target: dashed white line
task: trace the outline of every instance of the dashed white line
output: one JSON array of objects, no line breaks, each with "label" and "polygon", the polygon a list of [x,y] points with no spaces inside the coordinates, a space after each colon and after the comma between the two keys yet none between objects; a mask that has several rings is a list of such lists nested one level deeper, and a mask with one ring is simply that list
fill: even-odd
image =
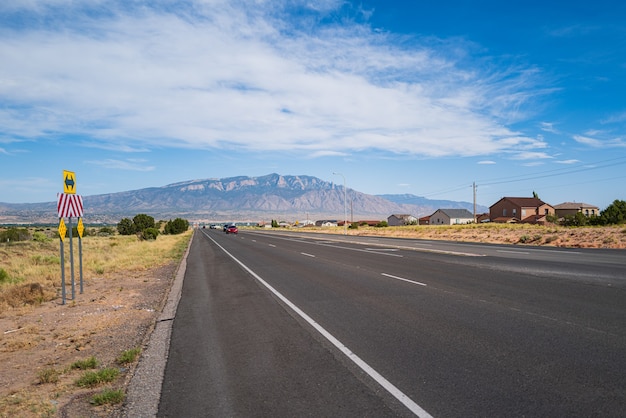
[{"label": "dashed white line", "polygon": [[382,275],[390,278],[407,282],[418,285],[423,286],[427,286],[427,284],[419,282],[404,278],[392,275],[385,273],[381,273]]},{"label": "dashed white line", "polygon": [[302,255],[310,257],[315,258],[316,256],[312,254],[302,252],[299,254],[303,254]]}]

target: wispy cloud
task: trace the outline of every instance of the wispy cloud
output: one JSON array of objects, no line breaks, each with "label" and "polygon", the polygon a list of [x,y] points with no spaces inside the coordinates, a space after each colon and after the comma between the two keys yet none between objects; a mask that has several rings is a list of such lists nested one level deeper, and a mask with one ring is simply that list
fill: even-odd
[{"label": "wispy cloud", "polygon": [[589,146],[595,148],[607,148],[626,147],[626,142],[623,138],[619,137],[618,138],[602,139],[592,138],[588,136],[582,135],[574,135],[573,138],[578,143]]},{"label": "wispy cloud", "polygon": [[[490,72],[476,68],[462,68],[451,54],[412,38],[399,45],[389,34],[371,31],[367,25],[351,24],[314,26],[304,19],[312,13],[328,13],[341,5],[340,1],[326,1],[303,13],[298,13],[312,3],[262,1],[263,6],[253,10],[243,3],[217,0],[213,2],[192,1],[176,11],[167,7],[136,7],[131,3],[110,1],[88,5],[71,1],[25,2],[21,13],[48,13],[48,24],[33,28],[9,27],[0,31],[0,97],[7,106],[0,110],[0,125],[4,133],[44,141],[61,133],[87,138],[91,146],[128,152],[144,151],[152,147],[235,148],[256,151],[305,150],[315,155],[336,155],[365,150],[384,150],[401,154],[421,154],[429,156],[479,155],[544,148],[544,142],[525,138],[505,127],[533,98],[532,88],[539,76],[533,69]],[[123,161],[110,160],[102,165],[129,164]],[[9,13],[17,6],[0,8]]]},{"label": "wispy cloud", "polygon": [[145,165],[146,160],[134,159],[121,160],[109,159],[103,160],[97,160],[87,161],[87,163],[97,165],[109,169],[136,171],[144,172],[151,171],[155,170],[155,166]]},{"label": "wispy cloud", "polygon": [[554,161],[559,164],[564,164],[566,165],[579,163],[581,161],[574,159],[568,159],[570,160],[566,160]]},{"label": "wispy cloud", "polygon": [[491,165],[496,164],[496,162],[491,160],[482,160],[484,161],[479,161],[478,164],[483,165]]}]

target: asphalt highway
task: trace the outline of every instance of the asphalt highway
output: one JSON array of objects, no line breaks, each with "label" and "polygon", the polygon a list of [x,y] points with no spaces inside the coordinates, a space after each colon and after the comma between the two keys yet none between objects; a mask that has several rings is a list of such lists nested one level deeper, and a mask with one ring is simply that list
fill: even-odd
[{"label": "asphalt highway", "polygon": [[624,417],[626,403],[626,251],[566,249],[451,243],[430,241],[241,231],[238,235],[226,235],[220,230],[200,229],[195,234],[190,248],[180,302],[174,320],[157,416],[166,417],[334,416],[535,417]]}]

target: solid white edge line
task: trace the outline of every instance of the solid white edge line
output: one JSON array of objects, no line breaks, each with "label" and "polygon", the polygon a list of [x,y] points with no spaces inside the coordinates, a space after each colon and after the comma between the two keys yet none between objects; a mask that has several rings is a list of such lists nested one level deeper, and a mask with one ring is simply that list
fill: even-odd
[{"label": "solid white edge line", "polygon": [[381,273],[381,275],[398,280],[399,280],[422,286],[427,286],[427,284],[411,280],[396,276],[385,273]]},{"label": "solid white edge line", "polygon": [[401,391],[370,366],[336,338],[294,304],[248,267],[215,241],[215,240],[207,235],[216,245],[250,274],[304,320],[316,330],[360,368],[372,378],[413,413],[419,417],[424,418],[433,418],[432,416]]}]

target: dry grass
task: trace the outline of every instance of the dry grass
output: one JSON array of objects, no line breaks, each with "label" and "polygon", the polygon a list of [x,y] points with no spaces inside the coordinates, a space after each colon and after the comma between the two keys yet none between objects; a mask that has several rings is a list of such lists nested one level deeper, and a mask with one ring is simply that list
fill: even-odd
[{"label": "dry grass", "polygon": [[[0,281],[0,315],[12,308],[35,306],[59,297],[62,284],[60,244],[59,239],[46,242],[19,242],[8,244],[0,244],[0,268],[3,272],[4,279]],[[82,243],[83,280],[87,281],[108,274],[143,271],[162,265],[182,255],[187,241],[180,243],[180,236],[172,235],[162,235],[155,241],[141,241],[135,236],[124,236],[117,235],[109,237],[99,237],[91,236],[83,238]],[[70,241],[66,239],[64,246],[66,292],[70,294],[71,273],[70,268]],[[79,285],[79,258],[78,239],[73,239],[74,270],[76,291]]]},{"label": "dry grass", "polygon": [[[564,227],[553,225],[503,224],[488,223],[482,224],[439,226],[399,226],[378,228],[374,227],[360,226],[356,229],[347,229],[348,235],[359,236],[383,236],[437,240],[449,240],[453,241],[490,243],[590,248],[609,248],[626,249],[626,229],[622,226],[588,227]],[[341,234],[345,231],[342,226],[332,228],[304,228],[296,230],[306,232],[315,232]]]}]

